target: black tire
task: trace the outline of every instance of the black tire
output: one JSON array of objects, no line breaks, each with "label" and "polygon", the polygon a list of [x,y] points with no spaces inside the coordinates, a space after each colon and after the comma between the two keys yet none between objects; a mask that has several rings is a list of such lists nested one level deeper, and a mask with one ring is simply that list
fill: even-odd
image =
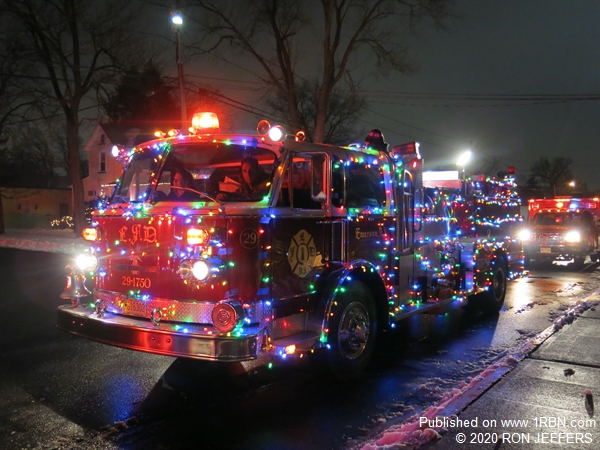
[{"label": "black tire", "polygon": [[478,295],[479,306],[483,313],[488,314],[497,314],[501,309],[505,299],[507,287],[507,278],[505,265],[499,261],[496,261],[492,267],[491,286],[488,290],[479,294]]},{"label": "black tire", "polygon": [[329,325],[327,360],[331,371],[338,379],[343,380],[354,378],[367,367],[374,349],[377,331],[377,320],[375,306],[372,294],[363,282],[354,281],[344,286],[344,291],[339,293],[336,297],[336,303],[333,307]]}]

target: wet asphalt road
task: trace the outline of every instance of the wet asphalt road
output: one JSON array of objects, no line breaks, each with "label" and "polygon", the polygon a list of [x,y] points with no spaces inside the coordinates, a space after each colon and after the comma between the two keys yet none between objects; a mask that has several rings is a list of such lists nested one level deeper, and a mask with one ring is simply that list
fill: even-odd
[{"label": "wet asphalt road", "polygon": [[418,316],[405,323],[402,329],[382,337],[374,362],[361,379],[343,385],[330,378],[315,361],[301,360],[288,365],[277,364],[271,371],[259,365],[215,364],[151,355],[110,347],[67,335],[54,327],[56,306],[60,305],[67,256],[0,248],[0,414],[0,448],[8,450],[25,448],[122,449],[335,449],[355,446],[365,437],[414,414],[438,400],[444,391],[450,390],[547,327],[552,319],[599,286],[598,266],[588,266],[582,271],[544,265],[532,267],[532,277],[510,283],[505,308],[498,317],[486,318],[469,308],[438,316]]}]

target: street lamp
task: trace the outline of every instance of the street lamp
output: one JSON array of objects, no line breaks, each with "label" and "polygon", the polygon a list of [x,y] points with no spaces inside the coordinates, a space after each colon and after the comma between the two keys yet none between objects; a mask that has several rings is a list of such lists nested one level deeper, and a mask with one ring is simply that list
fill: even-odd
[{"label": "street lamp", "polygon": [[465,166],[469,161],[471,157],[472,153],[471,150],[467,150],[460,156],[456,164],[462,167],[462,177],[463,191],[463,195],[466,196],[467,191],[466,187]]},{"label": "street lamp", "polygon": [[185,96],[184,76],[183,69],[183,63],[181,47],[181,40],[180,36],[183,19],[182,15],[177,11],[171,11],[171,20],[176,33],[176,59],[178,71],[178,77],[180,92],[181,115],[182,129],[185,129],[187,125],[187,118]]}]

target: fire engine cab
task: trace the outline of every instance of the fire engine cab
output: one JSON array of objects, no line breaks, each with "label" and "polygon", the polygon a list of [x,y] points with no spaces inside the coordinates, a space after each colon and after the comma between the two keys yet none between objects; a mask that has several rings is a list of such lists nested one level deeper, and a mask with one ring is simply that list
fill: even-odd
[{"label": "fire engine cab", "polygon": [[[106,344],[163,355],[218,361],[246,361],[262,356],[286,358],[317,352],[325,356],[336,376],[351,377],[365,368],[373,351],[378,332],[395,326],[402,320],[419,313],[439,313],[472,299],[488,312],[498,312],[504,303],[507,280],[523,273],[523,258],[519,240],[511,236],[521,217],[513,180],[497,180],[483,177],[466,181],[425,174],[418,143],[376,149],[366,144],[336,146],[304,142],[303,132],[288,136],[282,128],[262,120],[253,134],[220,134],[217,119],[213,114],[198,114],[190,131],[159,134],[157,139],[132,149],[116,149],[115,154],[127,164],[110,200],[93,214],[92,226],[83,231],[91,249],[72,265],[62,297],[71,302],[58,308],[56,326],[67,332]],[[94,284],[91,293],[86,287],[86,279]]]},{"label": "fire engine cab", "polygon": [[557,263],[569,263],[582,264],[588,255],[592,261],[597,261],[599,257],[598,238],[598,219],[600,215],[600,198],[583,198],[563,197],[550,199],[530,199],[528,203],[528,226],[520,232],[525,254],[527,260],[551,260]]}]

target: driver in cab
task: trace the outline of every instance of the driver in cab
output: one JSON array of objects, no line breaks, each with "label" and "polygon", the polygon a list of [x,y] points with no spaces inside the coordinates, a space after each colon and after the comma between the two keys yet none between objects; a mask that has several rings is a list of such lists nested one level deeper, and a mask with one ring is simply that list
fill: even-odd
[{"label": "driver in cab", "polygon": [[189,190],[194,188],[193,177],[188,171],[182,169],[178,169],[173,174],[171,183],[170,192],[168,196],[168,200],[175,201],[188,201],[197,199],[197,195],[193,192]]}]

